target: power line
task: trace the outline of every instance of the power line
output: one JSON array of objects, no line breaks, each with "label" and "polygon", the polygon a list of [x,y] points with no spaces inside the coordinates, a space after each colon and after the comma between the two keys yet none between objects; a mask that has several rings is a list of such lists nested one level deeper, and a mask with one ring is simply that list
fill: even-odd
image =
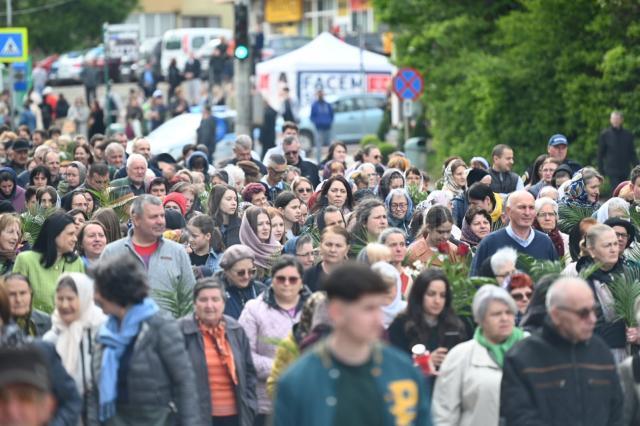
[{"label": "power line", "polygon": [[[66,4],[76,1],[77,0],[62,0],[57,2],[51,3],[45,5],[22,9],[12,11],[12,15],[25,15],[34,13],[50,9]],[[0,16],[3,17],[7,16],[6,12],[2,12],[4,13],[0,13]]]}]

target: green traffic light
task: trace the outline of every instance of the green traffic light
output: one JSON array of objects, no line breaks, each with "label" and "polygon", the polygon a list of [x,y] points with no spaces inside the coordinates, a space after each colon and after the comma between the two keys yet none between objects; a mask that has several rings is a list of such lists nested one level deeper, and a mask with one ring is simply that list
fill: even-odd
[{"label": "green traffic light", "polygon": [[249,51],[247,46],[242,45],[238,45],[235,49],[234,53],[235,57],[241,60],[246,59],[247,59],[249,55]]}]

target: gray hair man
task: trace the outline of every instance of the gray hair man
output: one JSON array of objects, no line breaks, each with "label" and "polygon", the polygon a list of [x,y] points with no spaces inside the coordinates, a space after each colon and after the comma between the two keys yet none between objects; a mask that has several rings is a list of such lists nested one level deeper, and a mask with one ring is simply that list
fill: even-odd
[{"label": "gray hair man", "polygon": [[262,175],[267,175],[267,169],[265,165],[261,162],[253,157],[252,152],[253,142],[250,136],[246,135],[240,135],[235,139],[233,150],[234,154],[234,158],[225,163],[225,165],[230,164],[235,165],[241,161],[250,161],[257,165]]},{"label": "gray hair man", "polygon": [[112,180],[111,187],[117,189],[119,197],[130,193],[134,195],[141,195],[145,193],[145,187],[144,182],[148,167],[147,161],[143,155],[134,153],[129,156],[126,163],[126,170],[127,176],[113,181]]},{"label": "gray hair man", "polygon": [[582,278],[562,277],[552,284],[546,296],[548,315],[541,332],[522,341],[507,352],[504,362],[500,404],[502,417],[508,425],[542,425],[555,426],[588,425],[599,426],[622,424],[623,396],[613,356],[605,342],[594,333],[596,322],[596,306],[593,291]]},{"label": "gray hair man", "polygon": [[[160,199],[146,193],[135,198],[131,206],[131,219],[133,226],[126,237],[108,244],[101,255],[102,259],[124,254],[132,256],[142,264],[147,272],[150,285],[153,290],[174,290],[176,286],[183,285],[191,289],[195,284],[195,278],[193,274],[189,258],[183,246],[175,242],[163,238],[162,235],[165,230],[165,213]],[[151,296],[155,297],[154,291]]]}]

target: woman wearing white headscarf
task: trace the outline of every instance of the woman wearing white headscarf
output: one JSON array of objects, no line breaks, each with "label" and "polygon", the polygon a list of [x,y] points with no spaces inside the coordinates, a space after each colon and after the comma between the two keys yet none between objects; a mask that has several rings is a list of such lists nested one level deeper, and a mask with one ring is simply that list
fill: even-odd
[{"label": "woman wearing white headscarf", "polygon": [[58,280],[56,290],[55,309],[52,315],[52,328],[44,335],[43,339],[54,344],[66,370],[74,379],[80,394],[84,397],[83,419],[86,424],[87,395],[91,386],[91,360],[92,348],[94,344],[92,339],[107,317],[103,312],[94,302],[94,290],[93,281],[87,275],[80,273],[64,273]]},{"label": "woman wearing white headscarf", "polygon": [[374,263],[371,267],[374,272],[379,275],[388,286],[387,299],[387,304],[382,307],[383,315],[383,325],[386,330],[398,314],[404,311],[407,305],[406,301],[402,300],[402,283],[399,272],[389,263],[383,261]]},{"label": "woman wearing white headscarf", "polygon": [[618,197],[613,197],[604,203],[592,216],[597,219],[598,223],[605,223],[607,219],[617,217],[629,217],[629,203],[622,198]]}]

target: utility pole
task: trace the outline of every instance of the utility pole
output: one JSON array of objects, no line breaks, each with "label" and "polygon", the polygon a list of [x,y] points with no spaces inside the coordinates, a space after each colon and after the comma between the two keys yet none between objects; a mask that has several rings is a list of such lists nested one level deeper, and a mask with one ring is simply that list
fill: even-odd
[{"label": "utility pole", "polygon": [[251,80],[251,70],[253,61],[251,59],[251,51],[248,38],[248,28],[250,5],[248,0],[236,0],[234,9],[235,13],[234,19],[235,23],[234,40],[235,38],[234,67],[234,79],[235,105],[237,114],[236,119],[235,132],[237,135],[241,134],[252,135],[252,115]]},{"label": "utility pole", "polygon": [[[16,103],[14,98],[14,94],[15,96],[13,85],[14,87],[13,64],[7,64],[8,68],[8,86],[10,105],[10,123],[12,127],[16,121],[15,116],[15,107]],[[6,17],[7,27],[12,27],[12,0],[6,0]]]},{"label": "utility pole", "polygon": [[[109,25],[106,21],[103,25],[103,38],[104,58],[103,71],[105,86],[105,99],[104,110],[105,128],[105,132],[108,136],[111,123],[110,104],[110,91],[109,70],[108,66],[109,58],[109,40],[108,33],[109,29]],[[94,66],[91,63],[90,66]]]}]

